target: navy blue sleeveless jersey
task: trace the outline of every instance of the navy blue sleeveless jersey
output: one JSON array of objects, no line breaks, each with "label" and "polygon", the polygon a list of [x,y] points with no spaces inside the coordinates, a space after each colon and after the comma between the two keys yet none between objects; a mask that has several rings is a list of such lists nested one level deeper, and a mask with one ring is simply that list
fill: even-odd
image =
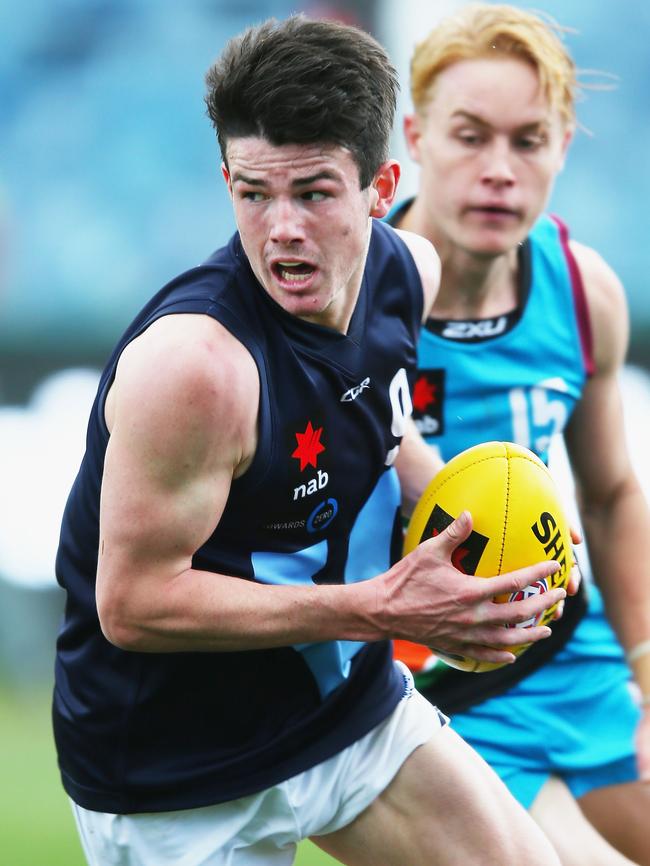
[{"label": "navy blue sleeveless jersey", "polygon": [[124,651],[108,643],[100,630],[94,597],[97,560],[99,501],[104,454],[109,436],[103,416],[104,400],[123,348],[159,317],[182,312],[210,315],[224,324],[254,357],[260,378],[259,443],[252,465],[243,477],[234,481],[220,524],[192,559],[194,568],[231,575],[236,590],[236,580],[313,585],[365,580],[387,569],[400,551],[399,489],[392,463],[399,443],[415,370],[417,334],[422,313],[422,286],[410,252],[392,229],[374,220],[368,257],[358,301],[346,336],[290,316],[256,282],[237,236],[202,265],[173,280],[142,310],[119,342],[103,374],[89,422],[86,453],[64,511],[56,577],[67,592],[65,619],[57,644],[54,727],[64,788],[77,803],[92,810],[122,813],[190,808],[234,799],[271,786],[332,756],[376,726],[394,709],[403,692],[403,680],[394,667],[390,643],[335,642],[231,653],[141,653]]}]

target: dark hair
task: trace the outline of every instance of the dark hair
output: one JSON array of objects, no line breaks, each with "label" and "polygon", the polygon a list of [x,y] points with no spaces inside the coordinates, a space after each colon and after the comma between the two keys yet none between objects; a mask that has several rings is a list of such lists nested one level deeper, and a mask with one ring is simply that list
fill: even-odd
[{"label": "dark hair", "polygon": [[206,74],[207,93],[205,98],[208,114],[216,130],[224,163],[227,143],[231,137],[261,136],[274,145],[324,142],[344,146],[350,150],[359,169],[361,189],[369,185],[381,163],[387,159],[398,88],[397,75],[384,50],[369,34],[357,28],[330,21],[312,20],[296,14],[281,22],[271,19],[230,40],[219,58]]}]

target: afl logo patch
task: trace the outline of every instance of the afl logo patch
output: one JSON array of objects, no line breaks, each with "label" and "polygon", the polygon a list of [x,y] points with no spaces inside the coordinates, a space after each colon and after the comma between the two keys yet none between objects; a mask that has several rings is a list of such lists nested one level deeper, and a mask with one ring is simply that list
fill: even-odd
[{"label": "afl logo patch", "polygon": [[[541,579],[536,581],[532,584],[519,591],[510,594],[509,601],[522,601],[534,596],[543,594],[547,592],[549,588],[548,583],[546,579]],[[543,612],[523,622],[516,624],[516,627],[531,627],[536,625],[543,618]],[[515,627],[513,624],[507,627]]]}]

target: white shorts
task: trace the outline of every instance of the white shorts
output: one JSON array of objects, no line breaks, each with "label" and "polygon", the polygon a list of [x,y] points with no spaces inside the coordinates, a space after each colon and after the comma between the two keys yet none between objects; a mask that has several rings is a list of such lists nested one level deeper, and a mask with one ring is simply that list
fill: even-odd
[{"label": "white shorts", "polygon": [[72,802],[75,819],[89,866],[290,866],[294,860],[297,842],[306,837],[331,833],[351,823],[389,784],[409,755],[448,720],[414,689],[410,673],[399,663],[405,672],[405,696],[388,718],[362,738],[337,755],[267,790],[232,801],[200,808],[165,812],[122,815],[89,811]]}]

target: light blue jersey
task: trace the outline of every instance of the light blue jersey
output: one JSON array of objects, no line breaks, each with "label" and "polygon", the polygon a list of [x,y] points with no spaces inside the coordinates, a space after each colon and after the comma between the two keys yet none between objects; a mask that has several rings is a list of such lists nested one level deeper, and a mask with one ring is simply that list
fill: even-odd
[{"label": "light blue jersey", "polygon": [[543,216],[534,227],[521,254],[524,276],[532,277],[532,283],[521,287],[525,299],[518,322],[509,328],[506,316],[483,322],[446,322],[442,335],[427,328],[422,331],[418,349],[418,376],[413,394],[414,417],[421,434],[448,460],[458,452],[488,439],[514,441],[531,449],[546,461],[551,437],[563,430],[591,369],[589,332],[581,283],[566,241],[566,229],[552,217]]},{"label": "light blue jersey", "polygon": [[[447,460],[466,448],[487,440],[512,440],[530,448],[546,461],[551,437],[563,431],[593,367],[588,313],[580,274],[568,244],[568,231],[558,219],[543,215],[519,250],[519,308],[505,315],[480,321],[428,321],[418,345],[418,374],[413,394],[414,418],[425,439]],[[591,586],[586,613],[583,594],[567,599],[563,618],[554,625],[552,637],[533,646],[513,665],[478,675],[440,666],[416,678],[419,690],[443,711],[453,713],[453,727],[493,766],[518,800],[528,809],[549,775],[561,776],[577,798],[595,788],[637,779],[633,734],[641,714],[630,692],[630,675],[621,648],[605,616],[599,591]],[[397,224],[408,203],[390,219]]]}]

